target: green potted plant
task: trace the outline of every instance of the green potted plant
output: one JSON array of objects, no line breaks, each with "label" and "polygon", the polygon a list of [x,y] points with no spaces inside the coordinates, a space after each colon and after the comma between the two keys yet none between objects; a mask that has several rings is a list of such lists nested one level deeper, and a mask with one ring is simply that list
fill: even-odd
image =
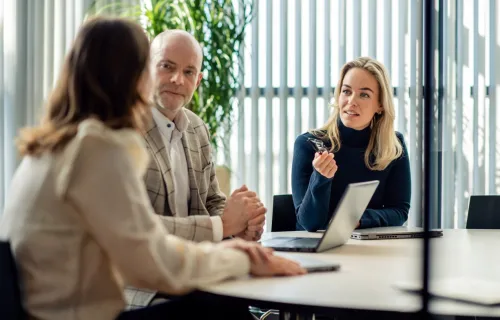
[{"label": "green potted plant", "polygon": [[[204,55],[203,66],[204,77],[188,108],[200,116],[208,126],[214,152],[229,152],[229,138],[232,126],[234,101],[237,92],[244,87],[238,78],[243,68],[240,51],[244,44],[244,32],[253,17],[253,0],[145,0],[136,5],[118,1],[105,5],[96,0],[90,8],[89,15],[101,14],[114,15],[132,18],[141,24],[151,39],[163,31],[169,29],[182,29],[192,33],[202,46]],[[221,189],[227,195],[229,191],[229,170],[228,166],[218,167]]]}]

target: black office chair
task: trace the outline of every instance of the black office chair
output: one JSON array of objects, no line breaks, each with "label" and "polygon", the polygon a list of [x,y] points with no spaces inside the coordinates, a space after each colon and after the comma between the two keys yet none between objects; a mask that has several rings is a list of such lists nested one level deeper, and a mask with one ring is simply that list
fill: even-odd
[{"label": "black office chair", "polygon": [[21,294],[17,269],[9,242],[4,241],[0,241],[0,310],[1,318],[5,320],[16,320],[25,319],[26,315],[22,305]]},{"label": "black office chair", "polygon": [[[272,232],[289,231],[296,231],[296,220],[295,209],[292,196],[291,194],[273,195],[272,215],[271,230]],[[251,307],[251,312],[261,320],[282,319],[283,317],[278,310],[272,309],[262,309],[254,307]]]},{"label": "black office chair", "polygon": [[295,209],[292,196],[291,194],[284,194],[282,195],[275,195],[273,198],[273,208],[271,230],[272,232],[287,231],[296,231],[296,218]]},{"label": "black office chair", "polygon": [[[469,202],[468,214],[466,226],[467,229],[500,229],[500,196],[494,195],[471,195]],[[462,320],[473,320],[488,319],[481,317],[468,317],[463,316],[455,318]]]},{"label": "black office chair", "polygon": [[466,229],[500,229],[500,196],[496,195],[474,195],[470,197],[467,222],[466,225]]}]

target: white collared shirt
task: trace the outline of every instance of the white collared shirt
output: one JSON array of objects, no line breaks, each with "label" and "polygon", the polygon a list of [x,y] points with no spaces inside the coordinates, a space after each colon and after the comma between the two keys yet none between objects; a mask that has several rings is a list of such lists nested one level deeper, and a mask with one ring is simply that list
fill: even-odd
[{"label": "white collared shirt", "polygon": [[[188,125],[189,121],[183,110],[179,112],[173,122],[162,114],[155,106],[152,109],[153,118],[157,125],[166,149],[166,153],[169,158],[171,166],[172,178],[175,190],[175,216],[180,217],[187,217],[189,213],[190,190],[188,170],[185,151],[181,139]],[[211,217],[213,234],[213,239],[217,242],[222,240],[223,234],[222,220],[219,216]]]}]

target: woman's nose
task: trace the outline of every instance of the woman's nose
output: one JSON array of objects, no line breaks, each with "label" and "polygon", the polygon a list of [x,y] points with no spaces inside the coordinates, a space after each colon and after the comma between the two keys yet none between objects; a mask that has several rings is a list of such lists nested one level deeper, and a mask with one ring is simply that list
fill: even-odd
[{"label": "woman's nose", "polygon": [[349,98],[349,104],[354,105],[352,104],[357,105],[357,100],[354,94],[352,94]]}]

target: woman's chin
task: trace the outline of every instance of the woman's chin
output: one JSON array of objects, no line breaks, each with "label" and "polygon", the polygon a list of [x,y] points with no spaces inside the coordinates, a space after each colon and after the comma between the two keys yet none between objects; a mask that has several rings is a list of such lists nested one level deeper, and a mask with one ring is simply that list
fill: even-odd
[{"label": "woman's chin", "polygon": [[362,130],[366,128],[369,124],[370,123],[366,123],[360,119],[360,116],[344,114],[341,115],[341,120],[345,127],[346,127],[357,130]]}]

